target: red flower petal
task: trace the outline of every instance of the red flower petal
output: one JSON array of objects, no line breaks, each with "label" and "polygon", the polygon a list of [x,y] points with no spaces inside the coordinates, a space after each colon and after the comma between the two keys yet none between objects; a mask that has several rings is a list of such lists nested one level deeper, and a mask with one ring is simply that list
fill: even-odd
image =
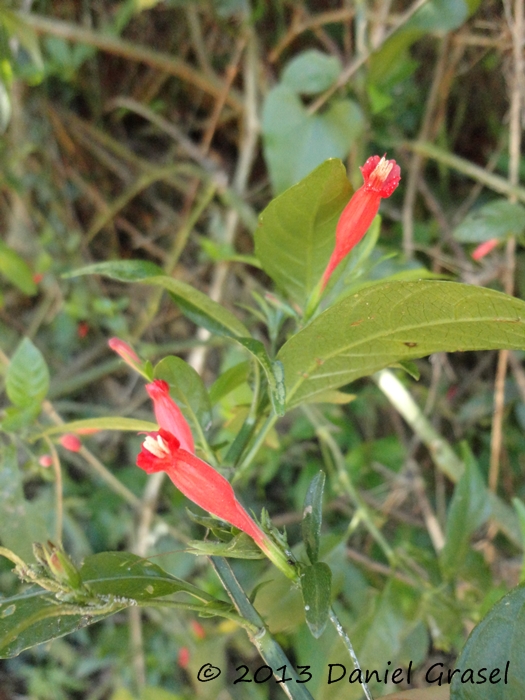
[{"label": "red flower petal", "polygon": [[169,387],[168,383],[162,380],[155,380],[151,383],[146,385],[146,389],[153,402],[156,419],[160,427],[176,436],[182,447],[192,453],[195,451],[193,438],[190,427],[176,404],[171,398],[169,394]]}]

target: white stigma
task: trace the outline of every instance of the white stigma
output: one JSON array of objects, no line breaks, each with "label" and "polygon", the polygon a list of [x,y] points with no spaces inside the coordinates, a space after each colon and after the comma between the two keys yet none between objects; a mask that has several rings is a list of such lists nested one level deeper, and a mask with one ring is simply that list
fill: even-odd
[{"label": "white stigma", "polygon": [[379,182],[383,183],[386,179],[391,171],[393,167],[393,163],[386,160],[384,155],[380,160],[376,167],[370,175]]},{"label": "white stigma", "polygon": [[160,435],[155,438],[149,435],[145,439],[143,445],[145,449],[158,458],[162,458],[170,454],[169,447]]}]

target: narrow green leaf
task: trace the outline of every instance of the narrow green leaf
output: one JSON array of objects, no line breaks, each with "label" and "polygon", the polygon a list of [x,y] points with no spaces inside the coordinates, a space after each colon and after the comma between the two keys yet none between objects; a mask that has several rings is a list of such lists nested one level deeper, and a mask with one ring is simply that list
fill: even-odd
[{"label": "narrow green leaf", "polygon": [[455,575],[463,564],[468,553],[471,535],[487,520],[491,513],[490,505],[487,495],[487,489],[478,469],[476,462],[472,454],[465,444],[463,457],[465,466],[463,474],[456,486],[447,516],[445,545],[440,554],[440,563],[445,576],[449,578]]},{"label": "narrow green leaf", "polygon": [[163,270],[158,266],[148,261],[134,260],[126,260],[122,261],[111,261],[92,264],[64,274],[61,276],[64,278],[72,278],[80,276],[95,274],[100,274],[119,281],[126,282],[140,281],[149,278],[158,276],[163,274]]},{"label": "narrow green leaf", "polygon": [[402,361],[423,357],[435,352],[525,348],[525,302],[490,289],[449,282],[423,280],[416,282],[382,282],[355,293],[332,306],[301,331],[288,340],[278,353],[277,359],[281,360],[285,371],[288,409],[327,390],[341,387],[352,381]]},{"label": "narrow green leaf", "polygon": [[[33,279],[33,274],[30,268],[27,264],[15,251],[10,248],[2,241],[0,241],[0,273],[6,277],[9,281],[20,289],[24,294],[33,295],[37,293],[37,287]],[[6,90],[0,81],[0,104],[4,100],[1,90]],[[2,119],[0,116],[0,131],[2,131]],[[0,113],[4,112],[0,106]]]},{"label": "narrow green leaf", "polygon": [[6,379],[6,390],[8,397],[13,404],[20,408],[25,408],[42,402],[46,395],[49,387],[49,372],[45,361],[40,351],[28,338],[24,338],[12,357],[7,370]]},{"label": "narrow green leaf", "polygon": [[258,228],[255,234],[255,245],[256,253],[265,271],[274,281],[281,288],[299,304],[304,307],[311,292],[318,282],[328,262],[335,243],[335,227],[340,214],[352,195],[352,189],[341,160],[332,159],[323,163],[300,182],[273,200],[260,215]]},{"label": "narrow green leaf", "polygon": [[209,396],[212,406],[216,404],[223,398],[229,394],[242,384],[247,381],[250,371],[250,361],[243,361],[230,368],[221,374],[211,386],[209,392]]},{"label": "narrow green leaf", "polygon": [[206,431],[209,427],[212,419],[211,414],[211,405],[207,390],[200,376],[190,365],[180,358],[175,356],[169,356],[160,361],[154,369],[154,377],[168,382],[173,395],[195,434],[202,430]]},{"label": "narrow green leaf", "polygon": [[[451,686],[451,700],[522,700],[525,696],[525,677],[523,671],[525,667],[525,586],[518,586],[496,603],[481,622],[472,631],[456,663],[456,668],[461,672],[454,675]],[[480,671],[485,676],[485,680],[479,675]],[[500,669],[498,674],[494,669]]]},{"label": "narrow green leaf", "polygon": [[319,549],[319,543],[322,519],[322,503],[325,480],[325,472],[319,471],[313,478],[310,483],[305,497],[303,509],[302,530],[303,539],[310,562],[314,564],[318,561]]},{"label": "narrow green leaf", "polygon": [[157,423],[135,419],[116,416],[107,416],[73,421],[59,425],[53,425],[42,432],[42,435],[50,435],[58,433],[70,432],[82,434],[85,430],[87,435],[91,431],[113,430],[118,431],[145,432],[150,432],[158,429]]},{"label": "narrow green leaf", "polygon": [[247,559],[261,559],[265,556],[246,533],[240,533],[227,542],[200,541],[202,540],[190,541],[187,545],[187,551],[192,554],[196,555],[217,556],[232,558]]},{"label": "narrow green leaf", "polygon": [[332,576],[330,568],[326,563],[318,562],[305,569],[301,577],[301,585],[303,597],[306,621],[311,632],[315,638],[319,638],[325,629],[329,615],[331,600],[331,582]]}]

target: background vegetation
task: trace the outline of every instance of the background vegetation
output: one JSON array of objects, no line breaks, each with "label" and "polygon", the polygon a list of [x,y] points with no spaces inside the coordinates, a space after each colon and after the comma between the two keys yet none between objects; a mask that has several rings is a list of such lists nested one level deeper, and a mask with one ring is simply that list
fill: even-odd
[{"label": "background vegetation", "polygon": [[[5,2],[0,9],[0,222],[0,338],[4,368],[25,335],[43,352],[52,378],[44,412],[48,423],[113,414],[150,420],[153,414],[142,384],[107,348],[107,339],[117,334],[154,362],[171,353],[185,358],[215,390],[216,443],[233,441],[252,398],[246,374],[231,379],[236,388],[225,395],[214,382],[220,372],[245,359],[240,350],[208,340],[158,291],[96,277],[62,278],[62,274],[91,262],[130,258],[148,260],[228,306],[265,341],[260,310],[273,301],[263,295],[270,284],[252,256],[257,216],[270,200],[330,156],[345,159],[353,186],[361,185],[359,168],[370,154],[387,153],[401,164],[403,181],[393,197],[383,203],[381,235],[365,269],[364,279],[434,275],[524,295],[524,191],[519,186],[522,71],[519,45],[522,7],[490,0],[438,0],[354,2],[135,0],[85,2],[36,0],[32,3]],[[247,508],[267,507],[275,524],[286,527],[292,544],[298,541],[302,502],[309,481],[321,467],[327,472],[323,550],[334,574],[335,604],[365,667],[414,664],[413,686],[422,685],[426,667],[439,661],[451,666],[468,633],[498,598],[520,581],[522,568],[521,522],[524,527],[525,377],[519,353],[489,352],[433,356],[417,363],[420,381],[398,375],[425,416],[424,428],[404,423],[403,413],[373,381],[361,380],[348,387],[349,404],[322,404],[296,411],[280,421],[235,487]],[[81,452],[60,451],[64,497],[57,507],[54,474],[38,463],[46,444],[27,444],[18,461],[5,459],[0,474],[0,537],[4,545],[28,557],[31,541],[53,538],[56,508],[63,508],[64,544],[75,560],[105,550],[131,550],[215,594],[221,589],[205,559],[183,553],[185,542],[203,532],[186,516],[187,501],[170,485],[157,491],[134,464],[141,437],[102,432],[84,438]],[[243,662],[255,669],[262,663],[236,625],[184,615],[133,609],[0,664],[0,691],[5,698],[137,698],[278,697],[269,685],[231,685],[233,670]],[[302,601],[282,578],[258,590],[256,605],[291,658],[318,670],[308,688],[315,698],[359,697],[359,689],[325,684],[320,669],[344,659],[330,628],[316,644],[302,621]],[[452,506],[454,489],[434,441],[459,448],[481,474]],[[348,475],[392,549],[402,548],[409,557],[412,576],[396,571],[363,524],[363,513],[348,496]],[[229,671],[213,684],[196,683],[195,671],[208,660]],[[235,567],[248,591],[265,578],[263,563]],[[507,505],[496,520],[487,520],[483,482]],[[0,587],[5,596],[18,590],[10,564],[1,560]],[[474,247],[495,238],[495,249],[478,261],[471,260]],[[436,555],[447,543],[448,576],[440,576]]]}]

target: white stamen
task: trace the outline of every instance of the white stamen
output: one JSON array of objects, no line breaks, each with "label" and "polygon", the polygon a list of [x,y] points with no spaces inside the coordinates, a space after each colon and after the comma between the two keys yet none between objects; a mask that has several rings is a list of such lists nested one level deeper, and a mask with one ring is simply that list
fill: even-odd
[{"label": "white stamen", "polygon": [[145,439],[143,445],[145,449],[158,458],[162,458],[170,454],[169,448],[166,443],[160,435],[157,435],[156,439],[149,435]]},{"label": "white stamen", "polygon": [[383,183],[391,171],[393,167],[393,163],[386,160],[384,155],[380,160],[376,167],[371,174],[374,179],[377,178],[377,181]]}]

